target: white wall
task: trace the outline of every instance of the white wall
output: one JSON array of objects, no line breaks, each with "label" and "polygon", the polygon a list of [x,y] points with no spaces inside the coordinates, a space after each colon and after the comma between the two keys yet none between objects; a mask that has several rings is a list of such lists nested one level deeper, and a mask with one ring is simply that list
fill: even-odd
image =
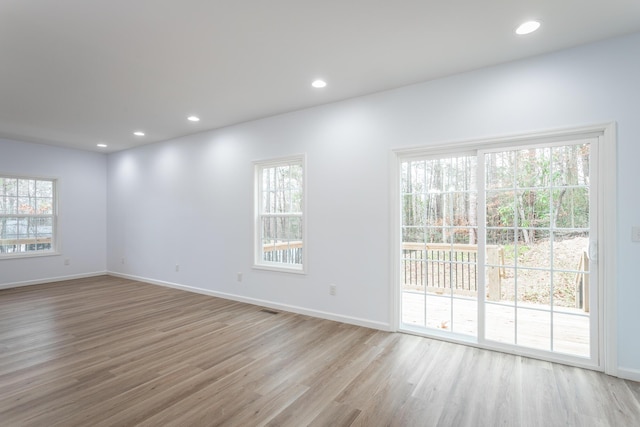
[{"label": "white wall", "polygon": [[[640,244],[630,243],[630,225],[640,223],[640,198],[637,194],[640,124],[640,54],[640,33],[630,36],[342,102],[247,123],[110,155],[108,163],[108,269],[114,272],[325,313],[384,326],[390,321],[389,184],[390,153],[392,148],[430,144],[616,121],[618,125],[618,266],[619,366],[640,376],[640,341],[636,335],[640,319],[640,297],[639,274]],[[252,270],[252,160],[301,153],[308,154],[308,276]],[[337,296],[328,295],[328,284],[337,283]],[[236,272],[244,272],[244,282],[236,283]]]},{"label": "white wall", "polygon": [[[0,174],[46,177],[58,179],[59,213],[58,233],[60,241],[60,255],[11,259],[0,259],[0,288],[103,273],[106,271],[106,173],[107,157],[103,154],[66,149],[36,144],[0,139]],[[69,259],[70,265],[64,265],[64,259]]]}]

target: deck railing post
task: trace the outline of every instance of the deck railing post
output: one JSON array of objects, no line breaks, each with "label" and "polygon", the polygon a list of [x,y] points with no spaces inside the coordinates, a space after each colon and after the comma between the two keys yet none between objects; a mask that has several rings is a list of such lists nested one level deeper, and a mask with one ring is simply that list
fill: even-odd
[{"label": "deck railing post", "polygon": [[576,292],[576,299],[575,304],[576,308],[582,308],[586,312],[590,312],[589,301],[589,257],[587,251],[583,251],[580,258],[578,269],[580,272],[576,274],[575,284]]},{"label": "deck railing post", "polygon": [[488,274],[488,299],[492,301],[499,301],[501,297],[501,282],[499,262],[498,247],[486,246],[487,254],[487,262],[490,266],[487,268]]}]

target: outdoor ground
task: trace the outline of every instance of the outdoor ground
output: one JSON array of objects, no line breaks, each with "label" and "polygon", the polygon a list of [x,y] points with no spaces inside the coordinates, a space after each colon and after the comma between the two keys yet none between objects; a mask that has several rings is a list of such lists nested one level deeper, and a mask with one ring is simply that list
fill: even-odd
[{"label": "outdoor ground", "polygon": [[[531,303],[549,305],[550,301],[550,272],[523,268],[518,270],[518,301],[525,301]],[[553,243],[554,270],[578,270],[580,258],[588,245],[588,238],[584,237],[571,238]],[[553,272],[553,301],[554,305],[566,307],[576,307],[576,272]],[[550,242],[546,240],[537,242],[529,246],[521,246],[518,252],[518,266],[550,268]],[[513,269],[505,268],[501,282],[502,300],[513,301],[516,281]],[[513,265],[513,255],[510,260],[508,255],[514,251],[505,251],[505,265]]]}]

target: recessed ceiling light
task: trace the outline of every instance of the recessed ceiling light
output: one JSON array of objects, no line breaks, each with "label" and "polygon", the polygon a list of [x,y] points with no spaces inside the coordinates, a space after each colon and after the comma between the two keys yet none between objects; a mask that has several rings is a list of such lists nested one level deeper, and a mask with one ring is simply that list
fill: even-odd
[{"label": "recessed ceiling light", "polygon": [[187,118],[189,121],[196,122],[200,121],[200,118],[196,116],[190,116]]},{"label": "recessed ceiling light", "polygon": [[322,80],[319,79],[312,82],[312,86],[315,88],[322,88],[326,87],[327,83],[323,80]]},{"label": "recessed ceiling light", "polygon": [[145,133],[141,131],[137,131],[133,133],[135,136],[145,136]]},{"label": "recessed ceiling light", "polygon": [[99,143],[98,142],[97,147],[104,148],[108,147],[106,146],[108,145],[103,143]]},{"label": "recessed ceiling light", "polygon": [[520,25],[516,30],[516,34],[520,35],[524,35],[529,34],[537,30],[540,26],[541,25],[539,21],[527,21]]}]

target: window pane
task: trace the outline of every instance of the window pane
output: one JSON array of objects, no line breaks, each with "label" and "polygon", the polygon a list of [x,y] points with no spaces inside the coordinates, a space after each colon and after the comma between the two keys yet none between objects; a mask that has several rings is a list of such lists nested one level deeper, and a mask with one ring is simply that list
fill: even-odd
[{"label": "window pane", "polygon": [[37,181],[36,184],[36,194],[38,197],[47,198],[52,198],[53,196],[53,183],[50,181]]},{"label": "window pane", "polygon": [[515,152],[511,151],[507,151],[505,152],[491,153],[486,156],[486,188],[489,190],[505,188],[512,188],[514,185],[514,178]]},{"label": "window pane", "polygon": [[17,190],[18,186],[17,179],[9,178],[3,178],[0,182],[0,194],[3,196],[12,196],[14,197],[18,195]]},{"label": "window pane", "polygon": [[517,178],[517,185],[519,188],[542,187],[548,186],[549,182],[550,152],[550,148],[534,148],[530,149],[520,150],[516,153],[516,158],[517,164],[516,168]]},{"label": "window pane", "polygon": [[38,238],[48,238],[52,237],[53,233],[53,218],[31,218],[31,226],[35,229],[35,233]]},{"label": "window pane", "polygon": [[553,278],[554,290],[554,308],[560,309],[565,308],[575,308],[588,310],[589,288],[589,283],[590,277],[588,271],[583,273],[554,272]]},{"label": "window pane", "polygon": [[552,185],[558,187],[572,185],[589,185],[589,158],[590,144],[578,144],[576,145],[569,145],[552,148]]},{"label": "window pane", "polygon": [[470,299],[453,299],[453,320],[452,331],[458,333],[476,336],[477,334],[477,301]]},{"label": "window pane", "polygon": [[589,241],[588,232],[553,232],[553,252],[554,250],[553,265],[554,269],[559,270],[574,270],[579,271],[588,270],[588,251]]},{"label": "window pane", "polygon": [[589,317],[566,314],[554,313],[553,317],[554,337],[554,351],[588,357],[590,349]]},{"label": "window pane", "polygon": [[5,196],[0,199],[0,215],[5,214],[17,214],[18,202],[18,198],[10,196]]},{"label": "window pane", "polygon": [[520,232],[526,234],[527,244],[523,237],[517,245],[518,259],[518,267],[547,268],[551,268],[551,247],[549,235],[549,231],[541,230],[527,229]]},{"label": "window pane", "polygon": [[458,226],[477,225],[476,217],[475,213],[477,208],[476,203],[476,197],[475,193],[463,192],[456,192],[451,194],[450,200],[451,206],[453,225]]},{"label": "window pane", "polygon": [[558,189],[554,190],[554,197],[553,202],[555,207],[554,212],[555,227],[560,228],[589,228],[589,189],[584,188],[578,188]]},{"label": "window pane", "polygon": [[516,277],[517,269],[511,268],[487,267],[486,276],[486,288],[488,299],[492,301],[500,301],[504,303],[515,304],[516,292]]},{"label": "window pane", "polygon": [[425,224],[432,226],[443,226],[445,219],[449,225],[450,211],[446,205],[447,195],[439,193],[430,193],[426,196],[425,203]]},{"label": "window pane", "polygon": [[444,243],[447,239],[447,229],[442,227],[425,227],[424,241],[427,243],[433,243],[437,244],[440,243]]},{"label": "window pane", "polygon": [[36,207],[35,198],[25,197],[20,197],[18,200],[18,213],[21,214],[34,214],[36,211]]},{"label": "window pane", "polygon": [[18,182],[18,195],[21,196],[26,196],[35,195],[35,181],[33,180],[19,179]]},{"label": "window pane", "polygon": [[486,304],[485,309],[486,338],[490,340],[506,343],[513,344],[515,343],[515,308],[512,307],[494,304]]},{"label": "window pane", "polygon": [[262,194],[262,207],[261,212],[264,213],[275,213],[275,201],[276,199],[275,192],[271,191],[264,191]]},{"label": "window pane", "polygon": [[261,212],[266,213],[298,213],[302,212],[303,197],[302,190],[302,167],[299,165],[283,165],[285,166],[269,167],[262,169],[262,175],[261,190],[262,194],[261,207]]},{"label": "window pane", "polygon": [[487,192],[486,197],[486,212],[487,227],[514,227],[516,219],[516,196],[514,191],[508,190],[510,191],[503,191]]},{"label": "window pane", "polygon": [[53,212],[53,202],[52,198],[38,198],[36,201],[36,213],[40,215],[51,215]]},{"label": "window pane", "polygon": [[452,299],[434,295],[427,295],[426,324],[427,327],[451,331],[451,300]]},{"label": "window pane", "polygon": [[405,324],[426,326],[425,315],[426,302],[423,294],[415,292],[403,292],[402,297],[402,322]]},{"label": "window pane", "polygon": [[460,244],[477,244],[477,228],[473,227],[453,227],[452,230],[453,243]]},{"label": "window pane", "polygon": [[452,170],[450,174],[448,191],[464,191],[466,192],[475,190],[476,179],[477,157],[464,156],[462,157],[456,157],[451,159]]},{"label": "window pane", "polygon": [[28,219],[26,218],[18,218],[16,219],[17,223],[17,230],[16,237],[19,238],[23,238],[27,235],[28,231]]},{"label": "window pane", "polygon": [[538,310],[518,309],[517,314],[517,333],[518,345],[549,351],[551,350],[551,316],[550,312]]},{"label": "window pane", "polygon": [[5,239],[12,239],[17,238],[18,223],[17,218],[7,217],[1,219],[0,226],[0,238]]},{"label": "window pane", "polygon": [[426,216],[427,203],[424,195],[420,194],[407,194],[404,196],[403,209],[403,226],[419,226],[425,224]]},{"label": "window pane", "polygon": [[290,213],[301,213],[303,205],[302,206],[303,201],[303,197],[301,183],[299,187],[295,187],[291,190],[290,201],[291,199],[291,204]]},{"label": "window pane", "polygon": [[522,190],[518,192],[518,227],[550,227],[550,219],[551,211],[550,207],[551,199],[551,192],[547,189],[538,189],[534,190]]},{"label": "window pane", "polygon": [[289,166],[280,166],[275,168],[275,185],[277,190],[280,191],[287,188],[288,186]]},{"label": "window pane", "polygon": [[504,228],[500,228],[496,229],[490,229],[486,231],[486,240],[487,244],[486,263],[492,265],[498,265],[515,267],[516,257],[516,246],[514,243],[514,229]]},{"label": "window pane", "polygon": [[302,218],[278,217],[269,217],[262,220],[263,225],[262,252],[262,260],[269,262],[278,262],[290,264],[302,264]]},{"label": "window pane", "polygon": [[262,171],[262,189],[268,191],[274,189],[275,185],[273,177],[273,169],[269,168],[264,168]]},{"label": "window pane", "polygon": [[551,303],[551,275],[550,271],[529,269],[525,268],[517,268],[517,284],[518,302],[525,306],[532,305],[538,306],[543,305],[548,309]]},{"label": "window pane", "polygon": [[296,240],[302,240],[302,222],[301,218],[289,217],[268,217],[263,219],[263,239],[272,241],[281,242]]},{"label": "window pane", "polygon": [[418,226],[409,226],[402,228],[402,242],[409,243],[424,243],[425,235],[425,228]]}]

